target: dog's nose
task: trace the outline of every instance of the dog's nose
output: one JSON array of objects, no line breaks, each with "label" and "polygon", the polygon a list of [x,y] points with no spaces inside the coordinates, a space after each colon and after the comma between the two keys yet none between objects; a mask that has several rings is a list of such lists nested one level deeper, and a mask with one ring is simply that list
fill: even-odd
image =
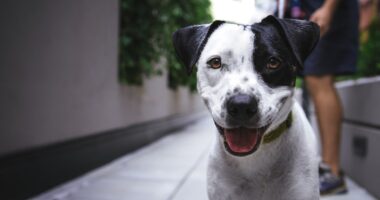
[{"label": "dog's nose", "polygon": [[227,113],[232,117],[238,120],[247,120],[254,116],[257,112],[258,107],[258,103],[256,99],[254,97],[247,95],[243,94],[239,94],[233,96],[228,99],[226,103],[227,109]]}]

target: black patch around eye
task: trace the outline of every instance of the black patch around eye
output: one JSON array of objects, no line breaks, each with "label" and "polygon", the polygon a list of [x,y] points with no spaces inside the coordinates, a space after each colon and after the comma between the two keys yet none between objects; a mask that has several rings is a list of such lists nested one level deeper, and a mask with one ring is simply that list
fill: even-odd
[{"label": "black patch around eye", "polygon": [[[255,70],[260,74],[263,79],[270,87],[285,86],[293,86],[296,75],[291,64],[294,60],[293,56],[290,51],[287,47],[285,43],[275,29],[271,27],[254,27],[253,30],[254,34],[255,34],[253,59]],[[271,57],[275,57],[280,58],[281,62],[280,66],[275,69],[270,69],[267,67],[268,61]]]}]

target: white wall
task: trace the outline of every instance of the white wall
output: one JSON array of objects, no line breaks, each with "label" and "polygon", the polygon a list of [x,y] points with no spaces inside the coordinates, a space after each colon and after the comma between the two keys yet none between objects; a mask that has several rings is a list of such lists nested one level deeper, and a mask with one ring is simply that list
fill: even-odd
[{"label": "white wall", "polygon": [[166,76],[152,78],[145,83],[144,87],[130,87],[120,85],[117,79],[118,49],[118,0],[63,0],[59,1],[43,0],[1,0],[0,6],[0,155],[66,140],[98,133],[109,130],[124,127],[131,124],[160,118],[179,113],[187,113],[202,110],[203,106],[198,97],[191,94],[185,89],[174,92],[167,89]]}]

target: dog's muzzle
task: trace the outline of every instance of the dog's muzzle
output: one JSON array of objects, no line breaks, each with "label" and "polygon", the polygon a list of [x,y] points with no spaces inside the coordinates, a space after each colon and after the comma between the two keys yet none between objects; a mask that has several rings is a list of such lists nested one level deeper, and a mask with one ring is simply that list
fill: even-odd
[{"label": "dog's muzzle", "polygon": [[229,98],[226,102],[227,116],[227,120],[228,124],[235,128],[228,128],[222,127],[215,123],[218,129],[224,140],[224,144],[227,151],[234,155],[240,156],[244,156],[253,153],[257,149],[261,142],[261,139],[267,127],[255,128],[251,128],[255,126],[251,121],[257,114],[258,108],[258,104],[257,100],[253,96],[245,94],[238,94]]}]

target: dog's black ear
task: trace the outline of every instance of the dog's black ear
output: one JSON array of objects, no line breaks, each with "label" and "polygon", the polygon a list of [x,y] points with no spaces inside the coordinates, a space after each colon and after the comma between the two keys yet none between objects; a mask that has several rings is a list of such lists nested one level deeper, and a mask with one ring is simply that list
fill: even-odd
[{"label": "dog's black ear", "polygon": [[286,19],[280,19],[273,16],[269,16],[264,18],[261,23],[266,24],[270,24],[276,27],[276,28],[288,44],[289,47],[293,53],[298,63],[298,67],[302,69],[303,68],[303,64],[307,57],[312,51],[318,42],[319,38],[319,34],[320,34],[318,25],[312,22],[304,20]]},{"label": "dog's black ear", "polygon": [[224,21],[214,21],[213,24],[188,26],[189,27],[182,28],[174,32],[172,39],[176,54],[186,68],[189,75],[192,71],[193,67],[197,62],[202,51],[209,37],[213,31],[217,29]]}]

